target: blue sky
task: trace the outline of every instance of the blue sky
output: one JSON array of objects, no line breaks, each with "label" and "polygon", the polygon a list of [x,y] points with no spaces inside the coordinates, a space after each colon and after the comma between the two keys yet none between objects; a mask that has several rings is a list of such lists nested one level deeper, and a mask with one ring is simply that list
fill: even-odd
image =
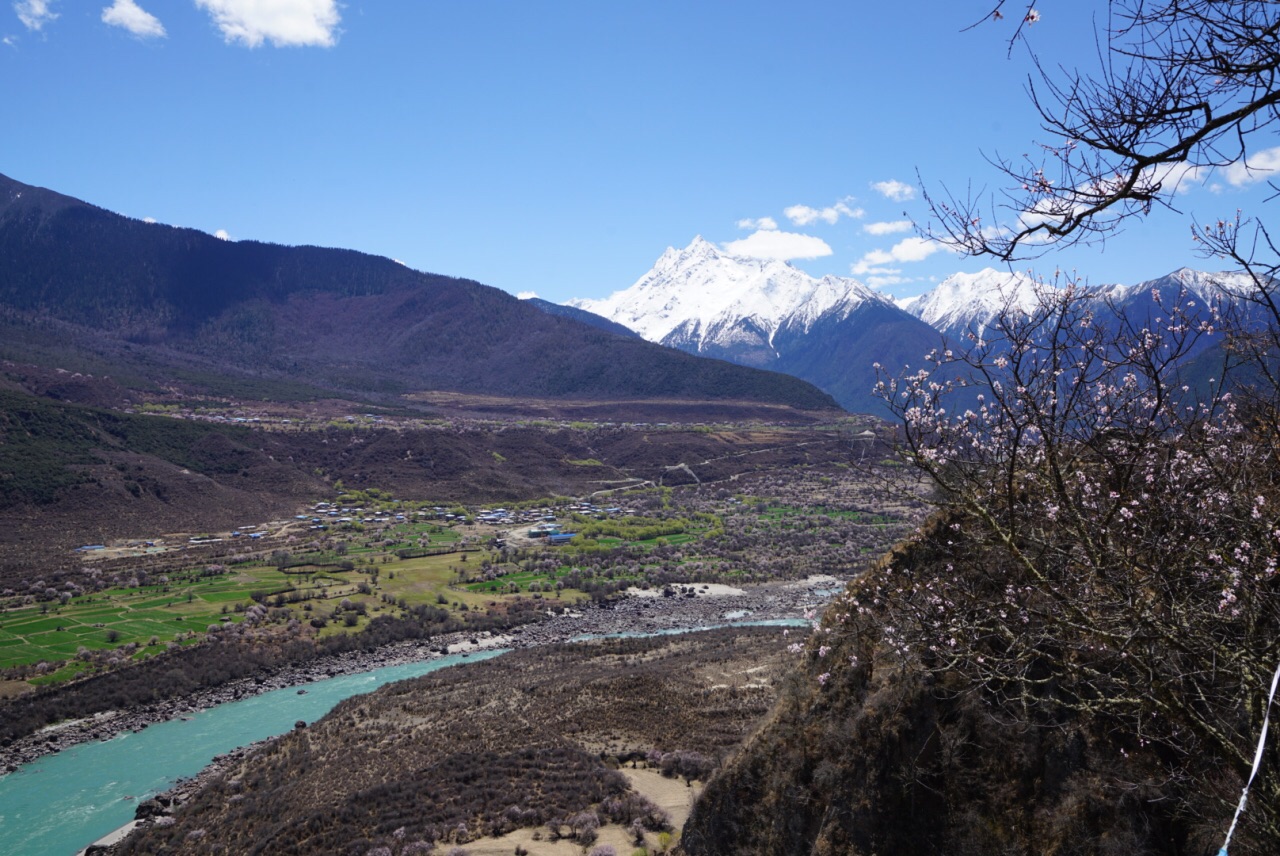
[{"label": "blue sky", "polygon": [[[904,297],[953,272],[983,268],[985,261],[959,258],[916,239],[906,221],[925,221],[916,174],[930,187],[1000,187],[983,154],[1021,155],[1040,137],[1025,90],[1027,51],[1008,48],[1010,19],[964,30],[991,9],[991,0],[910,3],[777,2],[385,2],[295,0],[6,0],[0,11],[0,94],[6,131],[0,136],[0,172],[122,213],[242,239],[348,247],[398,259],[414,268],[468,278],[557,301],[605,295],[634,283],[669,245],[684,246],[696,235],[740,252],[781,255],[812,274],[852,275]],[[1094,282],[1137,282],[1183,266],[1219,269],[1193,253],[1186,216],[1166,215],[1129,230],[1100,249],[1081,249],[1041,259],[1035,270],[1074,269]],[[1032,42],[1048,64],[1086,62],[1094,53],[1090,16],[1102,3],[1042,0]],[[1212,220],[1257,200],[1262,188],[1206,179],[1178,198],[1185,213]]]}]

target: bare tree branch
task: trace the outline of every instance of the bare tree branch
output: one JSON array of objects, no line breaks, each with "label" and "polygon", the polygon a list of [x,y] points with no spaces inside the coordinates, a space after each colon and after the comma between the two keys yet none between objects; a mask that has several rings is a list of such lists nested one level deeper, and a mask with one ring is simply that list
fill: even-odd
[{"label": "bare tree branch", "polygon": [[[1108,5],[1111,14],[1106,28],[1097,35],[1104,50],[1093,74],[1043,67],[1038,61],[1029,89],[1046,135],[1033,154],[1014,160],[997,157],[991,161],[1011,182],[996,200],[984,195],[957,197],[945,188],[925,194],[935,223],[926,234],[969,255],[990,255],[1005,261],[1035,258],[1054,248],[1105,240],[1131,218],[1145,216],[1157,207],[1171,208],[1180,183],[1233,164],[1249,171],[1249,153],[1274,133],[1280,107],[1280,5],[1268,0],[1167,0],[1161,3],[1116,0]],[[1020,26],[1015,38],[1027,39]]]}]

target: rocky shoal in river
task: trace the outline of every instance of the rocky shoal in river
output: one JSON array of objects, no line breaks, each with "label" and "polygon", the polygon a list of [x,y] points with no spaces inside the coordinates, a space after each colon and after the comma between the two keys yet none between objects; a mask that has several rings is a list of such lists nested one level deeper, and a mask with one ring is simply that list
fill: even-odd
[{"label": "rocky shoal in river", "polygon": [[569,641],[582,636],[690,630],[757,621],[800,618],[806,610],[818,608],[845,584],[830,577],[813,577],[808,580],[761,584],[742,589],[699,583],[669,586],[670,594],[643,592],[598,604],[584,604],[538,622],[512,629],[503,635],[458,633],[390,645],[377,649],[317,658],[306,663],[279,668],[180,698],[167,700],[126,711],[111,711],[78,720],[55,724],[0,749],[0,771],[11,772],[20,766],[81,743],[108,739],[127,731],[140,731],[152,724],[190,715],[209,707],[278,689],[297,687],[332,677],[489,648],[522,648]]}]

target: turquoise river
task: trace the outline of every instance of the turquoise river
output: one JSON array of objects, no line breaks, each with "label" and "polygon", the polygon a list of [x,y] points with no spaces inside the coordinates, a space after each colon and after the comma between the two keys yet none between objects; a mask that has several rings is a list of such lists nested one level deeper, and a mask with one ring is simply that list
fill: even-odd
[{"label": "turquoise river", "polygon": [[[185,718],[154,724],[138,732],[125,732],[107,741],[82,744],[38,760],[0,778],[0,854],[16,856],[70,856],[131,821],[138,803],[169,788],[181,778],[194,776],[217,756],[234,749],[290,730],[298,720],[316,721],[343,699],[372,691],[388,683],[417,676],[460,663],[481,661],[505,653],[506,648],[423,661],[387,667],[276,690],[246,699],[220,704]],[[802,626],[808,623],[797,618],[733,622],[737,626]],[[654,632],[608,634],[612,636],[643,636],[687,633],[696,628],[678,628]],[[597,635],[581,635],[575,641],[601,637]]]},{"label": "turquoise river", "polygon": [[156,724],[136,733],[127,732],[103,742],[82,744],[38,760],[0,778],[0,853],[26,856],[70,856],[132,820],[138,802],[170,788],[178,779],[195,775],[217,755],[290,730],[298,719],[309,723],[321,717],[343,699],[368,692],[390,682],[414,677],[462,662],[474,662],[504,653],[499,650],[472,653],[467,661],[460,655],[382,668],[305,684],[303,695],[297,686],[215,706],[185,718]]}]

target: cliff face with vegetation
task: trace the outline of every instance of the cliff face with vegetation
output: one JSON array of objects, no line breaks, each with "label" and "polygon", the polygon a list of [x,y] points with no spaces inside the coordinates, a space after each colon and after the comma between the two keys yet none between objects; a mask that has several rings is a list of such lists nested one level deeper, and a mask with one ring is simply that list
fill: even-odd
[{"label": "cliff face with vegetation", "polygon": [[[947,527],[936,521],[930,532],[894,552],[882,566],[854,585],[827,612],[808,645],[796,653],[797,672],[765,728],[706,788],[683,832],[683,846],[688,856],[728,856],[732,854],[973,854],[1206,854],[1216,852],[1242,781],[1217,758],[1177,757],[1116,730],[1115,720],[1072,712],[1060,703],[1069,690],[1055,685],[1046,662],[1042,697],[1012,705],[915,649],[906,653],[885,642],[905,616],[879,599],[885,590],[899,589],[902,569],[911,568],[922,578],[999,557],[973,552],[961,566]],[[1233,853],[1272,853],[1265,831],[1255,830],[1253,839],[1238,837]]]}]

